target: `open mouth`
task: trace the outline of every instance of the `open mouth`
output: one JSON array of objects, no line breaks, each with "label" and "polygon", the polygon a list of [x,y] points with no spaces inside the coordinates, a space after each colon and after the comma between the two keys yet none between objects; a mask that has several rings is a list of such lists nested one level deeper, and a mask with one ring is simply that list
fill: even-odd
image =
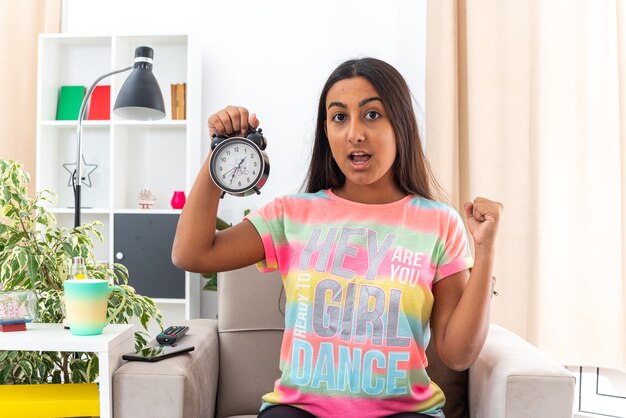
[{"label": "open mouth", "polygon": [[349,158],[354,165],[358,166],[362,166],[366,164],[370,161],[371,155],[364,152],[354,152],[349,155]]}]

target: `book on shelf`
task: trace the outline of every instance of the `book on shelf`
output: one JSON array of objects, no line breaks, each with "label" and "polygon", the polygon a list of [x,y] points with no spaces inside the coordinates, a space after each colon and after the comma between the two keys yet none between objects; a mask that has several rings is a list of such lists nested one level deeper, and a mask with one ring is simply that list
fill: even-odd
[{"label": "book on shelf", "polygon": [[172,83],[171,86],[171,96],[172,116],[172,120],[186,120],[186,83]]},{"label": "book on shelf", "polygon": [[88,115],[87,120],[110,120],[110,85],[97,85],[93,91],[90,100]]},{"label": "book on shelf", "polygon": [[78,120],[78,116],[83,98],[86,90],[84,86],[75,86],[65,85],[60,87],[56,118],[58,120]]}]

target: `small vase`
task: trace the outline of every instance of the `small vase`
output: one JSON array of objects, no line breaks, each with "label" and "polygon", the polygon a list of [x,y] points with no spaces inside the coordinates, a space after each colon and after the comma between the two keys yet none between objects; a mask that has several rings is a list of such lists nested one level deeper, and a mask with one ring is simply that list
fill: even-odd
[{"label": "small vase", "polygon": [[181,209],[184,207],[186,200],[185,192],[183,191],[175,191],[171,200],[171,207],[174,209]]}]

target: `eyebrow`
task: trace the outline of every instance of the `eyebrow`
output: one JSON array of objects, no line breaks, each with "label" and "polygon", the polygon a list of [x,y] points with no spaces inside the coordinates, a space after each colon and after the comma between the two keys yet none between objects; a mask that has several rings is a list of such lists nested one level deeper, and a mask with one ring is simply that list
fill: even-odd
[{"label": "eyebrow", "polygon": [[[382,99],[381,98],[377,96],[373,96],[362,100],[358,104],[359,107],[362,107],[368,103],[374,101],[378,101],[382,103]],[[328,107],[329,109],[334,106],[340,107],[346,109],[347,109],[347,105],[343,103],[339,102],[331,102]]]}]

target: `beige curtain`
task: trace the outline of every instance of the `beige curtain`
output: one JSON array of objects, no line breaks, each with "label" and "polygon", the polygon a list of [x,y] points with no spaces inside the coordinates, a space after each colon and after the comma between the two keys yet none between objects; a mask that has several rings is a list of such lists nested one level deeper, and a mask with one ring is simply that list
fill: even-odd
[{"label": "beige curtain", "polygon": [[566,365],[595,366],[626,370],[626,6],[624,0],[505,0],[428,0],[426,92],[426,139],[428,156],[442,184],[456,205],[480,195],[504,202],[504,217],[498,244],[496,269],[498,297],[493,300],[492,320],[518,333]]},{"label": "beige curtain", "polygon": [[30,193],[34,193],[36,130],[36,97],[38,34],[46,32],[59,32],[61,25],[61,0],[0,0],[0,158],[17,160],[24,163],[26,169],[31,175]]}]

